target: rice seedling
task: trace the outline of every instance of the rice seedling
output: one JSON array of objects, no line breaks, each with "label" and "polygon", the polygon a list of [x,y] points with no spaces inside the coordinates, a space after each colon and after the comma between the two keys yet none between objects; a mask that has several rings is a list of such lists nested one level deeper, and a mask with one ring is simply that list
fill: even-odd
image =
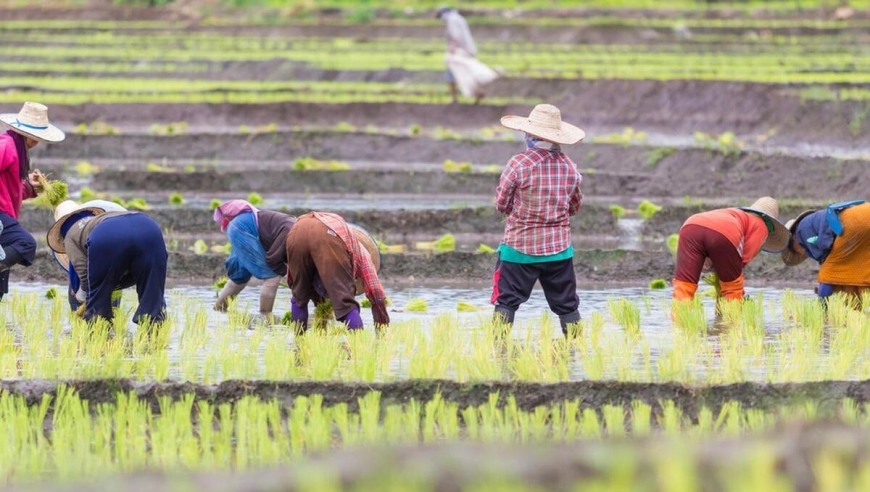
[{"label": "rice seedling", "polygon": [[485,309],[475,305],[466,301],[458,301],[456,309],[460,312],[475,312]]},{"label": "rice seedling", "polygon": [[443,164],[443,170],[448,173],[472,173],[472,166],[470,162],[457,162],[450,159],[446,159]]},{"label": "rice seedling", "polygon": [[191,247],[190,250],[194,252],[195,254],[200,255],[204,255],[209,251],[209,247],[205,241],[201,239],[197,239]]},{"label": "rice seedling", "polygon": [[[174,167],[163,165],[157,164],[152,162],[148,162],[145,167],[146,172],[157,173],[174,173],[178,170]],[[165,159],[164,162],[165,165]]]},{"label": "rice seedling", "polygon": [[626,212],[625,208],[619,205],[614,204],[609,207],[614,220],[618,220],[625,216]]},{"label": "rice seedling", "polygon": [[168,203],[173,206],[182,206],[185,202],[184,198],[182,194],[178,192],[174,192],[169,195]]},{"label": "rice seedling", "polygon": [[332,160],[333,161],[324,161],[312,158],[313,157],[305,157],[301,158],[297,158],[293,163],[292,168],[295,171],[345,171],[351,169],[350,165],[344,162]]},{"label": "rice seedling", "polygon": [[212,199],[209,204],[209,210],[213,212],[215,210],[223,203],[221,200],[217,199]]},{"label": "rice seedling", "polygon": [[422,298],[417,298],[413,299],[410,299],[405,306],[404,310],[408,312],[424,312],[428,311],[428,304],[426,300]]},{"label": "rice seedling", "polygon": [[454,251],[456,248],[456,240],[453,234],[448,233],[443,235],[433,242],[415,242],[415,249],[426,251],[432,251],[439,253]]},{"label": "rice seedling", "polygon": [[667,237],[666,244],[668,249],[672,255],[676,255],[678,247],[679,241],[679,234],[672,234]]},{"label": "rice seedling", "polygon": [[611,317],[627,334],[633,337],[637,337],[641,334],[640,329],[640,310],[634,302],[628,299],[622,298],[609,298],[607,304]]},{"label": "rice seedling", "polygon": [[98,194],[95,191],[88,187],[82,187],[79,192],[79,198],[82,203],[90,201],[98,198]]},{"label": "rice seedling", "polygon": [[250,203],[255,206],[262,206],[263,202],[263,198],[260,194],[256,192],[253,192],[248,195],[247,200]]},{"label": "rice seedling", "polygon": [[151,208],[145,199],[140,197],[135,197],[125,203],[125,207],[129,210],[136,210],[145,211]]},{"label": "rice seedling", "polygon": [[44,295],[47,300],[53,300],[58,297],[57,296],[57,289],[53,287],[51,287],[46,291],[45,295]]},{"label": "rice seedling", "polygon": [[493,248],[483,243],[481,243],[476,250],[477,253],[486,254],[492,254],[496,252],[496,249]]},{"label": "rice seedling", "polygon": [[649,283],[649,288],[653,290],[657,290],[666,289],[667,287],[667,281],[664,279],[654,279]]},{"label": "rice seedling", "polygon": [[643,220],[647,220],[651,219],[654,215],[662,209],[662,207],[653,203],[650,201],[645,199],[639,204],[637,209],[638,213]]},{"label": "rice seedling", "polygon": [[75,166],[76,173],[81,177],[86,177],[91,176],[101,169],[87,161],[79,161]]},{"label": "rice seedling", "polygon": [[155,123],[150,126],[149,130],[152,135],[168,136],[175,135],[182,135],[188,133],[188,123],[183,121],[178,122],[174,122],[166,124],[161,124]]}]

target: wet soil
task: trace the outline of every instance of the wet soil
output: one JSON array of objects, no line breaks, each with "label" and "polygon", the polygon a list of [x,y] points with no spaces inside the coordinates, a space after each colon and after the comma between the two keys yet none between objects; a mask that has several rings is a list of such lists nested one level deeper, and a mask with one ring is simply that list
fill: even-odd
[{"label": "wet soil", "polygon": [[[509,398],[515,399],[518,408],[528,411],[540,406],[548,406],[578,400],[582,408],[599,409],[606,405],[630,406],[633,401],[642,401],[660,413],[662,402],[673,401],[688,419],[696,420],[701,408],[706,407],[717,413],[725,403],[738,402],[741,408],[770,411],[811,401],[817,405],[821,414],[831,413],[837,410],[845,399],[853,399],[859,406],[870,401],[870,381],[849,382],[835,381],[777,384],[742,383],[728,385],[698,387],[672,383],[642,383],[581,381],[549,384],[515,382],[463,383],[447,380],[415,380],[379,383],[226,381],[217,385],[165,382],[144,382],[123,379],[119,380],[78,380],[61,382],[72,388],[95,409],[98,404],[115,402],[119,392],[132,392],[159,413],[159,400],[164,397],[177,400],[192,393],[197,400],[206,400],[214,404],[234,403],[249,395],[267,401],[280,401],[289,407],[297,396],[322,395],[324,407],[346,403],[351,411],[357,411],[360,398],[373,391],[379,392],[382,408],[391,405],[431,401],[438,393],[447,402],[455,403],[461,408],[487,404],[491,394],[498,394],[498,406],[506,404]],[[29,405],[39,404],[44,394],[56,395],[59,382],[39,380],[0,381],[0,388],[10,394],[23,396]]]}]

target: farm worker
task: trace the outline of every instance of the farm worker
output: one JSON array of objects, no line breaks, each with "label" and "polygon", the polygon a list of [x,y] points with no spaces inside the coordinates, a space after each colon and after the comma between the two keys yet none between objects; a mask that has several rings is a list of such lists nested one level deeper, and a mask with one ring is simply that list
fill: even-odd
[{"label": "farm worker", "polygon": [[[51,251],[55,261],[68,276],[68,291],[67,296],[71,310],[75,311],[80,307],[81,303],[75,296],[80,286],[80,280],[75,270],[72,266],[67,255]],[[98,208],[108,212],[119,212],[126,211],[126,208],[114,202],[103,200],[92,200],[82,204],[81,207],[85,209],[94,208]],[[133,285],[128,277],[126,281],[122,282],[116,289],[113,301],[113,307],[120,307],[120,291]],[[63,210],[70,206],[62,203],[55,210],[55,221],[64,215]]]},{"label": "farm worker", "polygon": [[316,305],[326,299],[330,299],[336,319],[346,324],[350,330],[363,328],[359,304],[354,297],[364,293],[371,302],[373,319],[376,326],[388,326],[390,321],[386,305],[386,295],[377,274],[382,261],[375,241],[367,231],[357,225],[348,223],[338,215],[322,212],[311,212],[299,217],[287,237],[286,245],[288,264],[287,279],[292,291],[291,310],[293,321],[299,324],[302,331],[308,328],[308,305],[311,300]]},{"label": "farm worker", "polygon": [[579,321],[579,301],[576,291],[576,277],[573,265],[574,250],[571,241],[570,217],[578,213],[583,196],[580,189],[582,177],[572,160],[563,152],[561,146],[580,142],[586,135],[581,129],[562,121],[559,109],[549,104],[536,105],[528,117],[518,116],[506,116],[501,119],[502,126],[525,132],[526,151],[510,158],[500,177],[495,199],[496,209],[507,216],[504,236],[498,250],[499,256],[494,273],[492,298],[495,321],[512,325],[517,308],[529,298],[536,281],[540,282],[550,308],[559,318],[563,333],[567,336],[571,325]]},{"label": "farm worker", "polygon": [[787,248],[782,251],[781,256],[784,263],[789,266],[796,266],[809,257],[819,263],[817,294],[824,299],[837,292],[842,292],[851,297],[857,303],[855,307],[860,307],[862,294],[870,288],[870,204],[860,200],[828,205],[827,209],[805,211],[785,224],[791,234]]},{"label": "farm worker", "polygon": [[719,278],[721,298],[741,301],[744,297],[744,267],[762,251],[777,253],[784,249],[788,240],[788,231],[778,219],[778,202],[770,197],[762,197],[749,207],[725,208],[700,213],[690,216],[680,228],[673,287],[673,299],[679,301],[693,300],[702,271],[712,268]]},{"label": "farm worker", "polygon": [[64,140],[65,133],[49,122],[47,106],[27,101],[18,114],[0,114],[0,122],[8,130],[0,135],[0,300],[8,291],[10,267],[17,264],[30,266],[35,258],[36,242],[33,236],[18,223],[22,200],[35,197],[43,190],[37,179],[38,171],[31,172],[29,151],[41,142],[52,143]]},{"label": "farm worker", "polygon": [[214,308],[219,311],[226,311],[229,300],[237,296],[247,285],[253,276],[263,281],[260,291],[259,308],[260,315],[269,322],[273,322],[272,311],[280,282],[287,272],[286,237],[296,221],[295,217],[274,211],[260,210],[245,200],[230,200],[220,205],[214,212],[214,219],[226,233],[232,250],[225,263],[228,280],[220,292]]},{"label": "farm worker", "polygon": [[80,284],[75,296],[78,302],[83,303],[78,310],[84,319],[91,321],[99,317],[109,320],[113,318],[112,294],[116,289],[136,285],[139,305],[132,320],[137,324],[162,323],[165,318],[165,300],[164,295],[168,256],[162,232],[158,224],[150,217],[139,212],[123,211],[109,211],[100,207],[85,207],[68,200],[58,205],[55,214],[58,218],[47,233],[47,242],[53,252],[67,255]]},{"label": "farm worker", "polygon": [[[448,43],[448,54],[455,54],[461,50],[466,56],[472,57],[476,57],[477,53],[477,48],[466,20],[456,9],[448,7],[440,7],[436,12],[436,17],[442,20],[446,28],[446,35]],[[448,66],[446,76],[453,103],[457,103],[458,99],[458,90],[454,74]],[[477,104],[484,96],[484,91],[480,90],[475,95]]]}]

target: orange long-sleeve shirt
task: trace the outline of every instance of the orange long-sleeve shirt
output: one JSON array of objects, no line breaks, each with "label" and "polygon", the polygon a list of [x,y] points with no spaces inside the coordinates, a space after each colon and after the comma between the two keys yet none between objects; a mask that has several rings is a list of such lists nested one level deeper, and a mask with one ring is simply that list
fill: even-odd
[{"label": "orange long-sleeve shirt", "polygon": [[767,227],[764,221],[760,216],[735,208],[725,208],[699,213],[691,216],[684,222],[683,227],[687,225],[696,225],[710,229],[722,234],[734,245],[740,255],[745,266],[759,253],[768,235]]}]

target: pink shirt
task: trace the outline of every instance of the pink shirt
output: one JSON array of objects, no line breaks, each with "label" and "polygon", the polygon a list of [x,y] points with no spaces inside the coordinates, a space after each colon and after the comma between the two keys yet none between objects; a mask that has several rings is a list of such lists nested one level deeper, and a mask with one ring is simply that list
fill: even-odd
[{"label": "pink shirt", "polygon": [[17,220],[19,216],[22,200],[36,196],[31,187],[25,185],[25,181],[20,178],[18,154],[13,139],[5,133],[0,133],[0,211],[9,215]]}]

